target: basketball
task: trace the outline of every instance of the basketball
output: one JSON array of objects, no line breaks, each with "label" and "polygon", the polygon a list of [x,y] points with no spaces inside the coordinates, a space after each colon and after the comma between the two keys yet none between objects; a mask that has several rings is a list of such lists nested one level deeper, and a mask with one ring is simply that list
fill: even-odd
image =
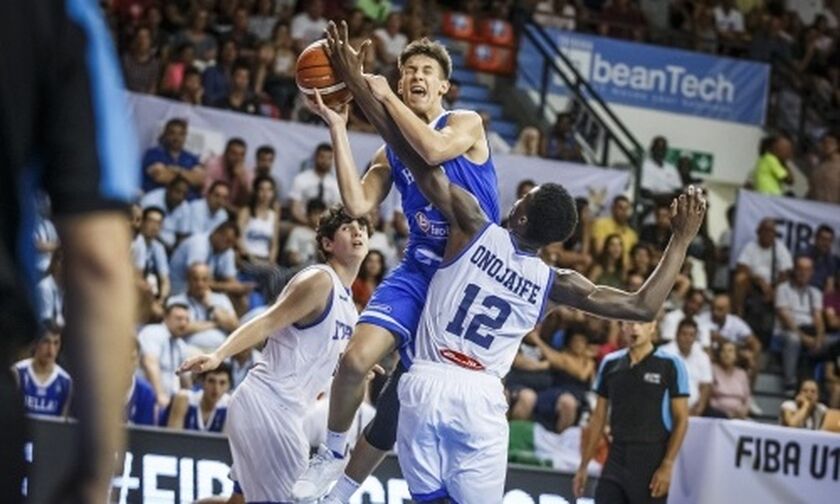
[{"label": "basketball", "polygon": [[315,102],[315,89],[319,90],[325,105],[331,108],[335,108],[352,100],[352,96],[344,83],[338,80],[334,74],[324,47],[326,42],[322,40],[313,43],[303,50],[298,58],[296,66],[296,85],[309,101]]}]

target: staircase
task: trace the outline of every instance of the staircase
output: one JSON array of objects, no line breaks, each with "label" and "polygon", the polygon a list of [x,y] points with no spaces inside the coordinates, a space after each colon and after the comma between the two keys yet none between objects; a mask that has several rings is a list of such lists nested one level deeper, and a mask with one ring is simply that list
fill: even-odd
[{"label": "staircase", "polygon": [[778,424],[779,420],[780,406],[788,398],[785,394],[784,389],[784,381],[782,375],[781,368],[776,360],[775,356],[765,354],[764,357],[767,361],[763,367],[763,371],[758,375],[753,391],[753,397],[758,406],[762,409],[762,414],[757,416],[753,416],[754,419],[763,423]]}]

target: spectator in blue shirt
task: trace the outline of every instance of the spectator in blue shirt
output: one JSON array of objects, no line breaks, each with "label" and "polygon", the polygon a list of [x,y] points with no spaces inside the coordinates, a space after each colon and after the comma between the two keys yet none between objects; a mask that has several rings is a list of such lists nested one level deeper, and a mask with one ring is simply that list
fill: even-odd
[{"label": "spectator in blue shirt", "polygon": [[227,96],[230,91],[232,68],[239,55],[237,43],[231,39],[227,39],[222,44],[220,49],[218,62],[204,71],[202,81],[204,88],[204,97],[206,103],[212,103]]},{"label": "spectator in blue shirt", "polygon": [[205,171],[199,160],[198,156],[184,149],[187,133],[187,123],[184,119],[172,118],[166,124],[164,130],[159,139],[159,145],[151,148],[145,152],[142,163],[143,171],[142,191],[148,192],[154,189],[166,186],[178,176],[183,177],[189,184],[190,188],[189,199],[194,199],[198,197],[204,183]]},{"label": "spectator in blue shirt", "polygon": [[166,188],[158,188],[148,193],[141,199],[140,204],[144,210],[152,207],[156,207],[164,211],[164,217],[159,235],[157,239],[165,245],[168,250],[172,250],[185,238],[190,234],[191,228],[190,217],[191,217],[189,205],[186,201],[189,185],[185,178],[178,176],[169,183]]}]

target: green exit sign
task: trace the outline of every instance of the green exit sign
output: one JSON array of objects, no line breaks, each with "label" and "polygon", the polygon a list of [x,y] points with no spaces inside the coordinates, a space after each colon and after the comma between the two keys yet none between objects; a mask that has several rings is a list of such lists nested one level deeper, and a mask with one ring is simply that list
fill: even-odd
[{"label": "green exit sign", "polygon": [[687,157],[691,159],[692,163],[692,172],[707,174],[711,174],[714,160],[714,156],[712,153],[680,148],[669,148],[666,158],[666,160],[676,166],[680,158]]}]

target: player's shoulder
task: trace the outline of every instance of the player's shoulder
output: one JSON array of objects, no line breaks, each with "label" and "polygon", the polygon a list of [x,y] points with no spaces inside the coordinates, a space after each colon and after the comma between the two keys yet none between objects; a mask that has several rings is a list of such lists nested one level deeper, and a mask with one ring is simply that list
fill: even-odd
[{"label": "player's shoulder", "polygon": [[19,371],[24,370],[28,370],[31,368],[32,358],[27,358],[18,361],[14,363],[12,367],[17,370]]},{"label": "player's shoulder", "polygon": [[304,290],[313,292],[309,290],[313,288],[315,292],[331,290],[333,288],[335,275],[334,270],[327,264],[315,264],[305,268],[295,275],[289,283],[289,288],[303,292]]},{"label": "player's shoulder", "polygon": [[72,378],[70,374],[62,367],[58,364],[55,364],[56,372],[56,376],[62,380],[72,382]]}]

